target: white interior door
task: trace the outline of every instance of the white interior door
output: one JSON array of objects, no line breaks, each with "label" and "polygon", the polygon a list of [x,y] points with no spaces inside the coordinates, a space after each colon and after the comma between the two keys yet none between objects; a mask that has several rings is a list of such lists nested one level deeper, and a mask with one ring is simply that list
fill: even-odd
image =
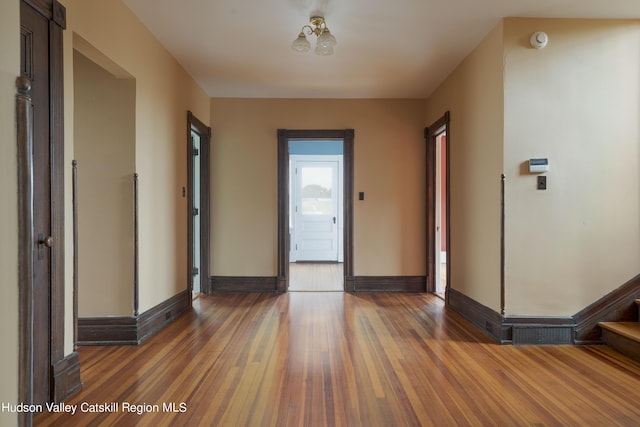
[{"label": "white interior door", "polygon": [[334,156],[323,156],[324,160],[294,160],[292,173],[293,177],[293,198],[294,202],[292,207],[294,219],[293,224],[292,261],[339,261],[339,249],[340,245],[339,230],[341,226],[340,203],[340,161]]}]

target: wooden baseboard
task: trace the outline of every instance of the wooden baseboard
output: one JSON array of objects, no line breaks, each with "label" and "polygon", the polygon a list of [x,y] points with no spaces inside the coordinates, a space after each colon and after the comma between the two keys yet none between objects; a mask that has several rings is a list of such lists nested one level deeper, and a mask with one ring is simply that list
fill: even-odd
[{"label": "wooden baseboard", "polygon": [[81,389],[82,385],[80,374],[80,364],[78,352],[73,352],[52,366],[53,388],[53,397],[55,402],[60,402]]},{"label": "wooden baseboard", "polygon": [[138,344],[137,333],[137,322],[135,316],[111,316],[103,317],[78,318],[78,345],[134,345]]},{"label": "wooden baseboard", "polygon": [[138,316],[118,316],[83,318],[78,318],[78,345],[138,345],[162,329],[180,315],[189,309],[191,305],[191,293],[185,290],[152,308]]},{"label": "wooden baseboard", "polygon": [[141,343],[162,329],[191,307],[191,292],[186,290],[148,310],[137,318],[137,323],[138,343]]},{"label": "wooden baseboard", "polygon": [[635,300],[640,298],[640,274],[623,285],[587,307],[573,316],[535,317],[505,317],[454,289],[448,290],[449,306],[498,342],[517,344],[602,344],[602,331],[597,323],[605,321],[637,321],[637,309]]},{"label": "wooden baseboard", "polygon": [[[346,290],[352,292],[425,292],[426,288],[426,280],[425,276],[352,276],[346,278]],[[217,276],[211,276],[209,290],[203,293],[209,294],[214,293],[271,293],[282,292],[286,286],[286,282],[283,278],[273,277]]]},{"label": "wooden baseboard", "polygon": [[347,290],[354,292],[425,292],[426,288],[426,276],[355,276],[347,280]]},{"label": "wooden baseboard", "polygon": [[210,279],[209,293],[274,293],[279,292],[279,281],[277,277],[264,277],[258,276],[254,277],[248,276],[212,276]]},{"label": "wooden baseboard", "polygon": [[503,317],[497,312],[487,307],[454,289],[450,289],[448,293],[449,303],[448,307],[457,312],[497,342],[504,344],[517,344],[521,345],[530,344],[541,345],[564,344],[573,344],[573,331],[575,323],[572,317]]},{"label": "wooden baseboard", "polygon": [[599,322],[612,321],[637,321],[637,308],[634,300],[640,298],[640,275],[633,278],[618,288],[574,315],[576,320],[575,341],[578,344],[597,344],[602,343],[602,333],[601,329],[598,325]]},{"label": "wooden baseboard", "polygon": [[500,314],[458,291],[450,288],[447,292],[448,306],[488,335],[497,342],[505,342],[509,331],[503,330],[502,317]]}]

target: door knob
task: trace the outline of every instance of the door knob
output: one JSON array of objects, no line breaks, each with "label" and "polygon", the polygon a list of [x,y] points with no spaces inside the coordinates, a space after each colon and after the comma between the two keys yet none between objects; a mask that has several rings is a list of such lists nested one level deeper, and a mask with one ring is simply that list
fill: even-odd
[{"label": "door knob", "polygon": [[54,238],[52,236],[48,236],[44,238],[41,237],[39,241],[38,242],[39,244],[43,244],[47,247],[51,248],[53,246],[54,242]]}]

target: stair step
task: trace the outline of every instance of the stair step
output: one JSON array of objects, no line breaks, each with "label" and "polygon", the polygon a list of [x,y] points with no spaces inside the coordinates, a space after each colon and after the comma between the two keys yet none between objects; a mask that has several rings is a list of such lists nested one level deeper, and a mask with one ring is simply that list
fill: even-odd
[{"label": "stair step", "polygon": [[602,337],[606,344],[621,353],[635,360],[640,362],[640,322],[599,322],[602,329]]},{"label": "stair step", "polygon": [[620,335],[624,336],[629,339],[640,342],[640,322],[600,322],[599,324],[602,328],[616,333]]}]

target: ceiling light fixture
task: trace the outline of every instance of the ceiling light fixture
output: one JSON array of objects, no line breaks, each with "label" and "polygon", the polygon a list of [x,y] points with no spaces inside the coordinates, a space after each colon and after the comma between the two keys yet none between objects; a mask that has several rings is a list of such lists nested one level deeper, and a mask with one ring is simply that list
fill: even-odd
[{"label": "ceiling light fixture", "polygon": [[330,32],[325,22],[324,17],[315,16],[310,18],[311,25],[307,25],[303,26],[297,38],[292,45],[292,50],[299,52],[307,52],[312,48],[306,37],[315,34],[317,37],[315,52],[318,55],[324,56],[333,54],[333,48],[337,43],[335,37]]}]

